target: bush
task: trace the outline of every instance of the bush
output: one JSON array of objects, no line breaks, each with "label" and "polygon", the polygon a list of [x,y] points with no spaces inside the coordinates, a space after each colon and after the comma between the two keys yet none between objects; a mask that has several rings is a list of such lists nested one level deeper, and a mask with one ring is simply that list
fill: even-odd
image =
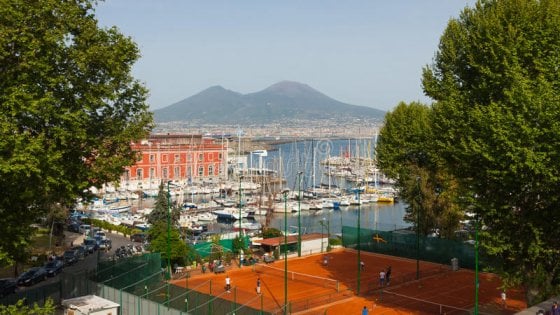
[{"label": "bush", "polygon": [[335,246],[342,245],[342,240],[339,238],[330,238],[329,241],[329,246]]},{"label": "bush", "polygon": [[283,235],[281,231],[275,228],[263,228],[263,237],[264,239],[278,237]]}]

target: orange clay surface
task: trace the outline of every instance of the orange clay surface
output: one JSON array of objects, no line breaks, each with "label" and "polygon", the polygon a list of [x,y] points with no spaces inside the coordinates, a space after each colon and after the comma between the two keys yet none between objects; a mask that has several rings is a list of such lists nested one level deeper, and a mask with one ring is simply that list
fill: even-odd
[{"label": "orange clay surface", "polygon": [[[360,256],[365,265],[364,271],[360,271],[360,296],[356,296],[358,269],[357,251],[342,249],[328,253],[288,259],[288,270],[301,273],[339,280],[339,289],[297,280],[288,279],[288,300],[291,305],[291,314],[360,314],[364,305],[370,310],[368,314],[430,314],[439,313],[438,306],[424,303],[394,295],[393,293],[454,307],[471,310],[475,305],[474,271],[468,270],[450,271],[449,266],[420,261],[419,266],[421,277],[419,281],[415,280],[417,261],[413,260],[364,252]],[[228,268],[225,274],[195,273],[188,279],[188,287],[206,293],[210,291],[209,280],[212,280],[212,295],[231,300],[235,298],[238,304],[245,304],[260,310],[261,300],[256,293],[257,276],[261,279],[262,304],[265,311],[278,314],[284,304],[284,278],[282,273],[255,272],[252,266],[239,267],[235,265]],[[481,314],[512,314],[527,307],[521,290],[508,290],[507,295],[507,304],[505,308],[501,305],[500,294],[500,280],[497,276],[486,273],[479,273],[479,310]],[[379,285],[379,272],[388,266],[392,267],[391,284],[382,288]],[[230,276],[232,288],[231,293],[224,292],[226,274]],[[283,270],[285,262],[281,259],[268,265]],[[186,287],[186,279],[173,281],[175,285]],[[329,257],[327,266],[323,263],[325,255]],[[447,314],[460,314],[462,313],[446,310]]]}]

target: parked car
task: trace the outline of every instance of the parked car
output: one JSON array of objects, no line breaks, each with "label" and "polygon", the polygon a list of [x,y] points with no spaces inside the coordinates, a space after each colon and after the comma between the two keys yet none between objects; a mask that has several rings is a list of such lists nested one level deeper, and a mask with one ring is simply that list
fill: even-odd
[{"label": "parked car", "polygon": [[75,246],[71,249],[73,249],[77,251],[77,256],[78,260],[82,260],[86,258],[85,257],[89,255],[89,252],[86,246],[84,245],[78,245],[80,246]]},{"label": "parked car", "polygon": [[47,272],[45,268],[43,267],[33,267],[27,271],[20,275],[20,276],[17,281],[17,284],[20,285],[29,286],[39,282],[47,279]]},{"label": "parked car", "polygon": [[101,231],[97,231],[94,236],[94,238],[106,239],[106,235],[105,232]]},{"label": "parked car", "polygon": [[83,242],[83,246],[87,249],[87,252],[92,253],[99,248],[96,240],[93,238],[85,238]]},{"label": "parked car", "polygon": [[263,261],[268,264],[269,263],[271,263],[275,261],[275,258],[271,255],[266,255],[263,257]]},{"label": "parked car", "polygon": [[72,249],[65,251],[63,255],[63,261],[65,266],[68,266],[76,263],[79,259],[79,253],[77,249]]},{"label": "parked car", "polygon": [[221,273],[225,273],[225,266],[222,264],[215,266],[214,269],[214,273],[216,274]]},{"label": "parked car", "polygon": [[100,250],[111,250],[112,248],[112,241],[109,239],[101,239],[103,240],[99,240],[98,245]]},{"label": "parked car", "polygon": [[68,226],[68,231],[76,233],[79,233],[79,228],[81,226],[77,223],[70,223]]},{"label": "parked car", "polygon": [[56,259],[55,259],[46,263],[44,267],[45,268],[47,272],[47,276],[51,277],[56,275],[61,272],[63,267],[64,267],[64,262],[60,260]]},{"label": "parked car", "polygon": [[0,279],[0,297],[3,297],[16,292],[17,290],[17,280],[14,278],[2,278],[4,279]]},{"label": "parked car", "polygon": [[84,234],[88,234],[90,231],[91,230],[91,226],[88,224],[83,224],[79,226],[79,233]]},{"label": "parked car", "polygon": [[147,236],[143,233],[136,233],[138,234],[134,234],[130,236],[131,241],[135,242],[139,242],[143,243],[145,241],[146,237]]}]

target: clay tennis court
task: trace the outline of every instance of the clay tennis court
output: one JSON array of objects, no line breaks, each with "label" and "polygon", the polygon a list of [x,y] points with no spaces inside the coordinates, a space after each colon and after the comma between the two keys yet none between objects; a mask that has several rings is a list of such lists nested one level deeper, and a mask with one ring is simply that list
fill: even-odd
[{"label": "clay tennis court", "polygon": [[[438,314],[442,312],[449,314],[463,314],[462,309],[473,309],[475,301],[474,280],[474,271],[467,270],[451,271],[449,266],[419,261],[420,281],[416,280],[417,261],[413,260],[361,251],[361,259],[366,267],[361,272],[360,296],[356,296],[358,269],[357,251],[342,249],[328,253],[288,259],[288,296],[291,314],[359,314],[365,305],[370,310],[370,314]],[[281,259],[264,267],[259,266],[230,267],[225,274],[197,274],[188,279],[188,287],[204,293],[209,293],[208,280],[212,280],[212,294],[258,309],[262,306],[265,311],[273,313],[281,313],[284,302],[284,261]],[[512,314],[526,307],[523,297],[523,292],[519,290],[511,290],[507,292],[507,306],[503,309],[500,298],[500,281],[494,274],[479,273],[479,310],[481,314]],[[388,266],[392,266],[391,284],[382,288],[379,285],[379,272]],[[231,278],[232,292],[228,293],[224,290],[226,274]],[[261,279],[262,302],[256,291],[257,276]],[[299,277],[298,273],[331,279],[332,281],[311,277]],[[186,287],[186,279],[174,282],[178,286]],[[324,257],[328,256],[328,265],[324,264]]]}]

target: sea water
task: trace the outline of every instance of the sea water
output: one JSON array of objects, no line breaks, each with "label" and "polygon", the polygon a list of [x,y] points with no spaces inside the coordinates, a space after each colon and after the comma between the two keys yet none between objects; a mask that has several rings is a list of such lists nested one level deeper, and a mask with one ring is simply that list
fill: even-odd
[{"label": "sea water", "polygon": [[[351,191],[355,183],[341,178],[325,175],[325,164],[319,163],[330,157],[341,156],[360,157],[366,160],[374,158],[375,139],[314,140],[298,141],[277,145],[273,151],[269,151],[261,167],[276,170],[286,179],[286,187],[295,191],[300,189],[299,180],[301,175],[301,190],[318,185],[338,187],[344,191]],[[369,203],[358,206],[351,206],[343,207],[339,210],[325,209],[318,211],[304,211],[299,215],[295,213],[287,214],[287,229],[293,232],[301,225],[303,233],[322,232],[336,234],[341,234],[341,226],[358,226],[358,211],[360,215],[360,227],[385,231],[405,228],[411,225],[404,221],[407,204],[400,202],[395,203]],[[284,213],[274,213],[270,223],[271,227],[284,230]],[[260,223],[265,223],[263,219],[259,218]]]}]

